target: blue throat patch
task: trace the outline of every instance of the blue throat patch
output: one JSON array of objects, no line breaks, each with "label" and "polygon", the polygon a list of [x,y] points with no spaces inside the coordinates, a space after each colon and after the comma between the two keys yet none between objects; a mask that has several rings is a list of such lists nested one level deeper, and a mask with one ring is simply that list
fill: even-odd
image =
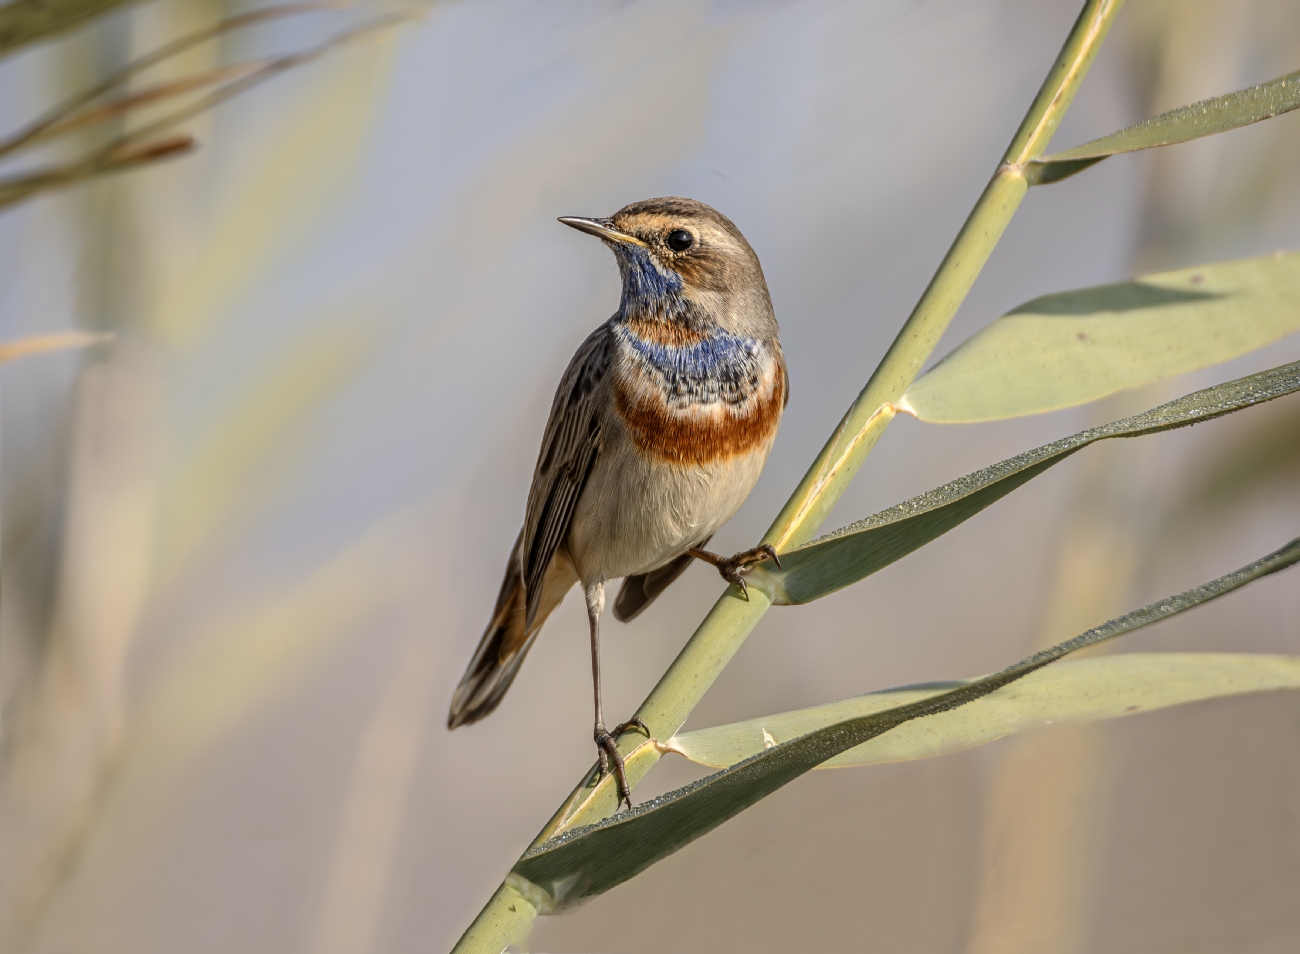
[{"label": "blue throat patch", "polygon": [[620,315],[648,314],[667,318],[685,314],[687,303],[682,293],[684,281],[673,271],[662,272],[651,259],[647,250],[638,247],[624,246],[617,249],[622,279],[622,292],[619,311]]},{"label": "blue throat patch", "polygon": [[[623,281],[622,299],[615,327],[616,335],[642,365],[659,379],[668,403],[679,406],[720,401],[742,403],[760,384],[765,354],[762,344],[753,338],[732,335],[712,322],[692,321],[691,304],[683,293],[683,281],[677,273],[660,271],[643,248],[623,248],[619,257]],[[675,345],[644,339],[623,322],[638,316],[683,324],[703,336],[690,344]]]}]

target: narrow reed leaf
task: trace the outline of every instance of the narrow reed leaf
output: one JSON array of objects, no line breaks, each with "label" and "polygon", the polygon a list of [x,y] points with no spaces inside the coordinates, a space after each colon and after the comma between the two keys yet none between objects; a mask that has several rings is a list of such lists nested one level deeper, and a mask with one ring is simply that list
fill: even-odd
[{"label": "narrow reed leaf", "polygon": [[412,21],[416,16],[415,11],[406,11],[381,14],[338,33],[317,44],[292,53],[257,63],[255,68],[191,103],[138,129],[125,134],[108,147],[121,149],[122,145],[153,137],[177,124],[201,114],[275,76],[317,59],[337,48],[354,43],[375,33]]},{"label": "narrow reed leaf", "polygon": [[[0,180],[0,209],[53,189],[64,187],[98,175],[185,153],[195,146],[191,137],[169,133],[174,126],[203,113],[277,75],[314,60],[337,48],[415,18],[410,11],[376,16],[311,47],[273,59],[234,66],[229,73],[207,73],[181,81],[174,88],[162,87],[151,92],[154,98],[165,98],[189,88],[217,85],[223,77],[230,80],[164,116],[120,135],[104,146],[69,164],[41,169],[16,177]],[[76,99],[77,107],[60,109],[1,146],[0,154],[61,131],[62,125],[83,114],[75,112],[88,98],[84,96]],[[128,110],[139,104],[129,97],[108,109]],[[308,9],[319,9],[319,5],[301,5]]]},{"label": "narrow reed leaf", "polygon": [[1067,150],[1029,161],[1025,174],[1031,185],[1048,184],[1068,177],[1112,155],[1184,142],[1246,126],[1300,108],[1300,70],[1262,84],[1172,110],[1120,131]]},{"label": "narrow reed leaf", "polygon": [[967,423],[1005,419],[1080,405],[1129,388],[1230,360],[1300,330],[1300,251],[1152,274],[1127,282],[1069,291],[1037,298],[1009,312],[964,342],[915,382],[898,405],[900,409],[930,423]]},{"label": "narrow reed leaf", "polygon": [[513,885],[532,885],[548,910],[560,910],[618,885],[670,855],[814,767],[913,720],[944,713],[983,698],[1073,652],[1166,619],[1300,562],[1300,537],[1262,559],[1207,584],[1151,604],[1034,655],[998,673],[918,700],[831,725],[779,744],[715,774],[591,826],[574,829],[545,842],[526,853],[515,866]]},{"label": "narrow reed leaf", "polygon": [[64,165],[45,168],[36,172],[0,180],[0,210],[44,193],[108,173],[123,171],[187,154],[197,146],[195,140],[186,134],[174,134],[147,142],[123,142],[114,151],[100,153],[88,158]]},{"label": "narrow reed leaf", "polygon": [[[77,112],[48,126],[24,139],[19,145],[43,141],[115,120],[141,107],[156,105],[164,100],[251,75],[263,67],[267,61],[251,61],[237,63],[189,75],[173,81],[161,83],[110,100],[100,105]],[[0,144],[0,155],[11,150]]]},{"label": "narrow reed leaf", "polygon": [[[1093,659],[1068,660],[1029,675],[963,707],[907,723],[818,765],[818,769],[850,767],[923,758],[965,750],[1013,734],[1047,726],[1095,722],[1207,699],[1300,687],[1300,657],[1225,653],[1119,655]],[[833,703],[732,724],[680,733],[661,746],[707,767],[726,768],[779,744],[831,725],[925,699],[976,680],[884,690]]]},{"label": "narrow reed leaf", "polygon": [[79,331],[66,331],[31,336],[8,342],[0,342],[0,363],[5,363],[35,354],[84,347],[111,342],[115,336],[109,333],[95,333]]},{"label": "narrow reed leaf", "polygon": [[[133,60],[95,84],[80,91],[56,106],[9,138],[0,141],[0,155],[5,155],[42,138],[84,125],[86,108],[96,100],[121,87],[134,77],[201,44],[225,34],[282,18],[345,8],[347,3],[294,3],[265,8],[227,18],[182,36]],[[6,13],[23,4],[13,3],[0,9],[0,24]],[[197,77],[190,77],[188,81],[192,84]]]},{"label": "narrow reed leaf", "polygon": [[761,564],[749,574],[750,587],[761,587],[777,606],[807,603],[858,581],[907,555],[978,513],[1012,491],[1088,445],[1101,440],[1142,436],[1195,424],[1300,391],[1300,361],[1199,391],[1135,416],[1095,427],[1018,455],[910,499],[781,555],[783,570],[778,571],[770,564]]},{"label": "narrow reed leaf", "polygon": [[6,55],[26,44],[50,38],[66,30],[73,28],[94,17],[134,0],[11,0],[0,7],[0,56]]}]

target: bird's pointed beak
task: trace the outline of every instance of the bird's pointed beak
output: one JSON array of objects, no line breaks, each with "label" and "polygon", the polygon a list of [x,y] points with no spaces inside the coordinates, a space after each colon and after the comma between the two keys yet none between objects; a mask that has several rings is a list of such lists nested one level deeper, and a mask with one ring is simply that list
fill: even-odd
[{"label": "bird's pointed beak", "polygon": [[565,216],[558,218],[558,221],[580,231],[593,235],[606,241],[642,246],[647,245],[643,241],[614,227],[610,219]]}]

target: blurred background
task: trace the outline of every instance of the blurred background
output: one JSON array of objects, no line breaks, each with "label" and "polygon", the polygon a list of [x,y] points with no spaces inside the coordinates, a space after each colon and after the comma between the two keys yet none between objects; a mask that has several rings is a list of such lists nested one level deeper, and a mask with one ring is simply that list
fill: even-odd
[{"label": "blurred background", "polygon": [[[39,952],[422,952],[448,949],[592,759],[585,617],[576,597],[554,615],[501,709],[484,723],[448,733],[445,708],[489,613],[517,529],[553,387],[579,341],[617,307],[618,272],[604,247],[554,222],[557,215],[606,215],[632,200],[674,193],[708,201],[736,221],[761,256],[782,328],[793,393],[773,456],[752,498],[714,542],[728,553],[758,539],[892,339],[988,178],[1079,11],[1078,0],[877,0],[873,2],[488,2],[434,3],[418,21],[337,50],[186,124],[202,145],[194,156],[85,184],[0,212],[0,340],[69,327],[115,331],[115,345],[31,359],[2,369],[0,644],[0,949]],[[1042,731],[945,758],[809,775],[645,874],[569,915],[539,920],[530,950],[646,952],[834,948],[939,952],[1282,952],[1300,947],[1300,695],[1277,694],[1216,701],[1094,726]],[[752,717],[899,684],[983,674],[1140,604],[1213,578],[1280,546],[1300,529],[1300,407],[1293,398],[1189,430],[1093,448],[879,575],[810,607],[771,611],[692,717],[692,727]],[[935,356],[1034,295],[1300,245],[1300,115],[1199,142],[1108,161],[1075,179],[1031,193]],[[1300,69],[1300,7],[1291,0],[1130,0],[1055,141],[1067,147],[1167,109]],[[944,428],[902,419],[889,429],[827,530],[1024,449],[1217,382],[1300,358],[1295,337],[1234,362],[1075,410],[996,424]],[[210,0],[170,0],[121,9],[82,30],[0,61],[0,129],[8,130],[167,39],[249,7]],[[1126,640],[1117,650],[1300,652],[1300,586],[1292,570]],[[722,589],[712,569],[696,566],[639,620],[606,632],[606,707],[616,719],[632,713]],[[312,44],[358,15],[342,11],[265,25],[187,54],[175,72]],[[636,794],[639,801],[699,774],[666,759]]]}]

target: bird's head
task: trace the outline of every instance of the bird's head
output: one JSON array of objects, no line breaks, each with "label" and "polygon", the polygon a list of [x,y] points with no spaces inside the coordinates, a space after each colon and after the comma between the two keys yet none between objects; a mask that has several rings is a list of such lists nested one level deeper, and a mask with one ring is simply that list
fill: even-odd
[{"label": "bird's head", "polygon": [[562,223],[601,238],[617,257],[623,285],[620,313],[625,318],[647,318],[691,324],[715,323],[731,330],[758,334],[769,333],[775,326],[770,299],[759,261],[746,239],[728,218],[702,202],[678,197],[648,199],[628,205],[608,218],[560,217]]}]

